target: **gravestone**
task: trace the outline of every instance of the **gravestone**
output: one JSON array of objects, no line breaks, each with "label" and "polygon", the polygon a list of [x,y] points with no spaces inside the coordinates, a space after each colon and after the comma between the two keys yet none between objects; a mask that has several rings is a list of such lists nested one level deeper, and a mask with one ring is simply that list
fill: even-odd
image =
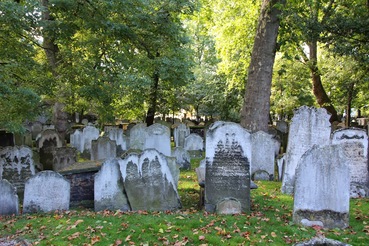
[{"label": "gravestone", "polygon": [[33,154],[32,149],[26,146],[16,146],[10,147],[0,148],[0,179],[5,179],[7,180],[16,187],[18,192],[22,193],[24,191],[24,187],[26,179],[36,174],[36,170],[35,165],[33,158]]},{"label": "gravestone", "polygon": [[205,209],[209,212],[216,212],[219,205],[226,199],[232,199],[233,205],[235,200],[241,203],[241,212],[246,212],[250,210],[250,174],[251,152],[251,134],[245,129],[238,124],[230,122],[225,122],[219,121],[212,124],[209,128],[206,134],[206,158],[205,181]]},{"label": "gravestone", "polygon": [[120,167],[126,192],[131,209],[135,211],[139,210],[162,211],[179,209],[181,205],[180,199],[176,188],[177,186],[167,163],[167,158],[156,150],[152,149],[147,149],[140,155],[138,155],[133,153],[127,156],[126,158],[119,160]]},{"label": "gravestone", "polygon": [[182,147],[177,147],[173,150],[172,155],[172,156],[176,158],[176,162],[179,166],[180,169],[189,170],[191,169],[190,156],[188,152]]},{"label": "gravestone", "polygon": [[192,133],[185,138],[185,143],[184,147],[189,153],[191,157],[201,157],[204,149],[204,142],[201,136],[196,133]]},{"label": "gravestone", "polygon": [[40,158],[40,162],[43,166],[44,171],[45,170],[53,170],[53,152],[55,148],[59,148],[63,146],[63,142],[60,136],[56,131],[57,130],[48,129],[43,131],[39,134],[39,135],[36,141],[39,152]]},{"label": "gravestone", "polygon": [[283,178],[283,172],[285,164],[285,154],[283,154],[277,158],[278,175],[278,179],[280,182]]},{"label": "gravestone", "polygon": [[333,246],[350,246],[352,245],[348,244],[338,241],[332,239],[326,238],[324,236],[322,237],[315,237],[308,241],[297,243],[293,245],[296,246]]},{"label": "gravestone", "polygon": [[259,131],[252,134],[251,138],[252,144],[252,161],[253,159],[251,170],[251,174],[252,180],[270,180],[270,181],[274,180],[275,164],[275,158],[279,151],[280,144],[279,141],[274,138],[274,136],[264,132],[265,131]]},{"label": "gravestone", "polygon": [[323,225],[324,228],[346,228],[349,224],[349,215],[350,183],[348,159],[345,154],[343,144],[337,145],[329,145],[321,146],[315,145],[304,154],[299,162],[296,174],[296,179],[294,197],[293,222],[297,224],[303,224],[302,221],[314,221]]},{"label": "gravestone", "polygon": [[70,201],[70,182],[61,175],[53,171],[42,171],[28,179],[25,185],[23,208],[23,213],[48,212],[58,210],[68,210]]},{"label": "gravestone", "polygon": [[131,210],[126,196],[124,190],[122,176],[119,169],[119,164],[117,159],[108,159],[103,163],[101,168],[99,172],[95,175],[94,186],[94,205],[95,211],[108,210],[117,210],[126,211]]},{"label": "gravestone", "polygon": [[119,128],[113,128],[109,130],[107,134],[110,139],[116,141],[117,149],[117,156],[119,156],[125,151],[128,149],[127,146],[127,139],[125,135],[124,134],[123,129]]},{"label": "gravestone", "polygon": [[81,153],[83,152],[84,147],[83,132],[81,130],[77,129],[70,135],[70,142],[71,146],[72,146],[77,149],[78,152]]},{"label": "gravestone", "polygon": [[146,133],[147,135],[146,128],[146,124],[142,123],[140,123],[135,125],[130,129],[129,134],[129,148],[132,149],[144,150],[145,143],[146,139]]},{"label": "gravestone", "polygon": [[146,128],[146,136],[144,145],[144,149],[155,149],[166,156],[171,156],[171,147],[170,132],[170,128],[164,125],[157,123],[154,124]]},{"label": "gravestone", "polygon": [[75,148],[69,147],[61,147],[59,148],[55,148],[52,153],[53,157],[53,159],[52,170],[56,171],[60,171],[68,167],[77,162],[77,153]]},{"label": "gravestone", "polygon": [[24,145],[29,147],[33,147],[33,143],[32,136],[31,132],[28,130],[26,130],[25,133],[22,134],[20,133],[15,134],[14,137],[15,145],[19,146]]},{"label": "gravestone", "polygon": [[2,181],[0,178],[0,216],[3,215],[18,215],[19,207],[19,203],[18,196],[16,190],[16,188],[8,181],[4,179]]},{"label": "gravestone", "polygon": [[190,136],[190,129],[185,124],[181,123],[175,128],[174,129],[173,134],[176,148],[177,147],[184,147],[185,145],[185,139],[189,134]]},{"label": "gravestone", "polygon": [[286,153],[285,165],[282,183],[282,193],[289,194],[293,194],[295,179],[295,173],[298,162],[303,154],[314,145],[324,145],[329,144],[331,131],[330,116],[324,108],[317,109],[312,107],[303,106],[294,112],[289,131],[288,142]]},{"label": "gravestone", "polygon": [[34,122],[33,122],[31,126],[32,139],[34,139],[34,141],[41,132],[42,132],[43,128],[42,123],[38,121]]},{"label": "gravestone", "polygon": [[98,139],[100,134],[99,130],[93,126],[91,125],[89,125],[84,128],[83,129],[82,134],[83,132],[83,149],[81,153],[86,152],[87,156],[90,151],[91,151],[91,147],[92,141]]},{"label": "gravestone", "polygon": [[100,137],[96,140],[92,140],[91,151],[91,160],[103,160],[109,158],[115,158],[116,156],[116,144],[115,140],[110,140],[110,138],[106,137]]},{"label": "gravestone", "polygon": [[332,138],[332,144],[345,143],[351,143],[344,146],[346,154],[350,160],[349,164],[350,172],[350,198],[369,197],[369,182],[368,159],[368,135],[364,129],[354,128],[346,128],[334,131]]}]

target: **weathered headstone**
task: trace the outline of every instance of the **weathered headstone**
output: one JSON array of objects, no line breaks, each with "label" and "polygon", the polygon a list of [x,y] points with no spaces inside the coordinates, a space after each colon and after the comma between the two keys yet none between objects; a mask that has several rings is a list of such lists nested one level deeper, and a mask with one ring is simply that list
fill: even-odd
[{"label": "weathered headstone", "polygon": [[177,147],[184,147],[185,145],[185,139],[189,134],[190,136],[190,130],[185,124],[181,123],[175,128],[173,134],[176,148]]},{"label": "weathered headstone", "polygon": [[119,155],[124,152],[123,151],[127,150],[127,139],[124,133],[123,129],[119,128],[113,128],[109,130],[107,134],[110,139],[116,141],[117,149],[117,154]]},{"label": "weathered headstone", "polygon": [[8,181],[4,179],[2,181],[0,178],[0,215],[18,215],[19,207],[19,203],[18,196],[16,190],[16,188]]},{"label": "weathered headstone", "polygon": [[294,244],[294,246],[350,246],[352,245],[348,244],[342,242],[327,238],[323,237],[315,237],[310,240],[307,241]]},{"label": "weathered headstone", "polygon": [[329,144],[331,131],[330,116],[324,108],[317,109],[312,107],[303,106],[294,112],[289,131],[288,144],[286,154],[286,159],[282,183],[282,193],[289,194],[293,194],[295,179],[295,173],[299,160],[304,153],[314,145],[324,145]]},{"label": "weathered headstone", "polygon": [[252,161],[253,159],[251,170],[251,176],[253,180],[274,180],[275,162],[275,158],[279,151],[280,143],[274,137],[274,136],[264,132],[265,131],[259,131],[252,134],[251,141],[252,139]]},{"label": "weathered headstone", "polygon": [[95,140],[99,138],[100,133],[98,129],[91,125],[87,125],[83,130],[83,143],[84,145],[83,150],[82,152],[86,151],[90,151],[91,149],[92,140]]},{"label": "weathered headstone", "polygon": [[146,149],[141,155],[133,154],[128,155],[125,159],[119,160],[120,167],[127,196],[132,210],[146,210],[157,211],[174,210],[181,207],[180,199],[176,187],[176,185],[169,167],[167,163],[167,158],[156,150],[152,149]]},{"label": "weathered headstone", "polygon": [[333,133],[332,140],[332,144],[345,143],[351,143],[344,146],[346,154],[350,160],[349,164],[350,172],[350,198],[369,197],[369,187],[368,154],[368,135],[364,129],[354,128],[346,128],[337,130]]},{"label": "weathered headstone", "polygon": [[246,212],[250,210],[250,174],[251,152],[251,134],[245,129],[238,124],[230,122],[223,122],[219,121],[212,124],[209,128],[206,135],[206,152],[205,197],[205,207],[206,211],[211,212],[217,211],[217,207],[226,199],[231,199],[240,202],[242,212]]},{"label": "weathered headstone", "polygon": [[55,148],[52,153],[53,157],[52,170],[57,171],[63,170],[64,169],[68,167],[77,162],[77,153],[75,148],[69,147],[62,147],[60,148]]},{"label": "weathered headstone", "polygon": [[100,137],[96,140],[92,140],[91,151],[91,160],[103,160],[109,158],[115,158],[116,156],[116,144],[115,140],[111,140],[110,138],[106,137]]},{"label": "weathered headstone", "polygon": [[36,170],[35,165],[33,158],[33,154],[32,150],[28,147],[24,146],[16,146],[12,147],[0,148],[0,179],[6,179],[16,187],[18,192],[24,192],[24,186],[26,179],[36,174]]},{"label": "weathered headstone", "polygon": [[129,134],[129,148],[131,149],[135,149],[144,150],[145,143],[147,135],[146,128],[146,124],[142,123],[135,125],[130,129]]},{"label": "weathered headstone", "polygon": [[164,125],[157,123],[154,124],[146,128],[146,137],[144,147],[144,149],[155,149],[159,151],[161,153],[167,156],[171,156],[171,147],[170,132],[170,128]]},{"label": "weathered headstone", "polygon": [[84,143],[83,134],[82,130],[76,129],[70,136],[70,142],[71,146],[72,146],[77,149],[80,153],[82,153],[84,148]]},{"label": "weathered headstone", "polygon": [[189,153],[182,147],[176,147],[172,152],[172,156],[176,158],[176,161],[180,168],[181,169],[189,170],[191,169],[191,165],[190,161],[191,161]]},{"label": "weathered headstone", "polygon": [[55,148],[59,148],[63,146],[63,142],[60,136],[56,131],[57,130],[48,129],[43,131],[38,136],[36,141],[40,156],[40,161],[43,166],[44,171],[45,170],[53,170],[53,152]]},{"label": "weathered headstone", "polygon": [[122,176],[119,169],[119,164],[117,159],[108,159],[103,163],[101,168],[99,172],[95,175],[94,186],[94,205],[95,211],[108,210],[117,210],[126,211],[131,210],[126,196],[124,192],[124,188],[123,183]]},{"label": "weathered headstone", "polygon": [[346,228],[349,224],[349,217],[350,183],[348,159],[344,152],[344,146],[341,144],[338,145],[314,146],[310,149],[301,157],[296,174],[296,179],[294,195],[293,221],[297,224],[302,224],[302,220],[321,222],[325,228]]},{"label": "weathered headstone", "polygon": [[38,121],[34,122],[33,122],[31,126],[32,139],[34,139],[35,140],[40,133],[41,133],[43,129],[42,127],[42,123]]},{"label": "weathered headstone", "polygon": [[70,182],[61,175],[53,171],[42,171],[28,179],[25,185],[23,208],[23,213],[46,212],[57,210],[68,210],[70,201]]},{"label": "weathered headstone", "polygon": [[204,142],[201,136],[195,133],[192,133],[185,138],[185,143],[184,147],[189,153],[191,157],[201,157],[204,149]]}]

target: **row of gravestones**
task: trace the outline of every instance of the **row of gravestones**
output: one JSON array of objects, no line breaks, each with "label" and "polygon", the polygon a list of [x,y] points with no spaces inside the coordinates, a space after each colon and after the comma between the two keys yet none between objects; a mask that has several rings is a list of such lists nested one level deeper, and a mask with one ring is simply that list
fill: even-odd
[{"label": "row of gravestones", "polygon": [[329,121],[330,116],[325,109],[319,109],[303,106],[296,110],[290,126],[287,151],[281,163],[283,167],[282,188],[282,193],[294,195],[294,201],[293,222],[308,226],[316,225],[328,228],[346,228],[349,223],[349,198],[364,197],[369,195],[368,138],[367,134],[364,130],[356,128],[339,129],[331,133],[331,125]]},{"label": "row of gravestones", "polygon": [[[148,149],[140,154],[131,153],[124,159],[119,158],[109,159],[104,162],[99,172],[96,174],[94,182],[94,196],[95,210],[98,211],[107,209],[127,211],[128,210],[147,210],[158,211],[173,210],[181,208],[181,204],[177,189],[179,174],[179,170],[173,158],[169,158],[153,149]],[[57,210],[68,210],[70,199],[70,182],[58,173],[53,171],[42,171],[30,177],[25,183],[23,205],[23,213],[46,212]],[[19,205],[18,197],[15,186],[10,183],[5,179],[0,179],[0,214],[5,215],[18,214],[19,210]]]}]

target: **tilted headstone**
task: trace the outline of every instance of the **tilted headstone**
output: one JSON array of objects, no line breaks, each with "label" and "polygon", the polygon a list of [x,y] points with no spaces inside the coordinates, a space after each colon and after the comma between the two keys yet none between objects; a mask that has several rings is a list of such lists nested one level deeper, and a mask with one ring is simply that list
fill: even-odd
[{"label": "tilted headstone", "polygon": [[231,199],[240,202],[242,212],[246,212],[250,210],[250,174],[251,152],[251,134],[245,129],[238,124],[230,122],[223,122],[219,121],[212,124],[209,128],[206,134],[206,159],[205,182],[205,209],[209,212],[216,212],[218,205],[226,199]]},{"label": "tilted headstone", "polygon": [[48,129],[43,131],[39,134],[39,135],[36,141],[40,156],[40,162],[43,166],[44,171],[45,170],[53,170],[53,152],[55,148],[59,148],[63,146],[63,142],[62,139],[56,130]]},{"label": "tilted headstone", "polygon": [[95,211],[108,210],[117,210],[126,211],[131,210],[126,196],[124,192],[124,188],[123,183],[122,176],[119,169],[119,164],[117,159],[108,159],[103,163],[101,168],[99,172],[95,175],[94,184],[94,205]]},{"label": "tilted headstone", "polygon": [[107,135],[111,140],[115,140],[118,150],[117,154],[118,153],[120,153],[128,149],[127,146],[127,138],[124,134],[124,133],[123,129],[119,128],[113,128],[108,131]]},{"label": "tilted headstone", "polygon": [[332,136],[332,144],[345,143],[351,143],[344,146],[346,154],[350,160],[349,164],[350,172],[350,198],[369,197],[369,187],[368,154],[368,135],[364,129],[354,128],[346,128],[344,129],[340,129],[335,131]]},{"label": "tilted headstone", "polygon": [[2,181],[0,178],[0,215],[18,215],[19,207],[19,201],[16,189],[10,182],[4,179]]},{"label": "tilted headstone", "polygon": [[350,183],[348,159],[344,152],[344,145],[340,144],[338,145],[314,146],[303,155],[299,163],[296,173],[296,180],[294,194],[294,198],[293,221],[297,224],[302,224],[302,220],[314,221],[321,222],[325,228],[346,228],[349,224],[349,215]]},{"label": "tilted headstone", "polygon": [[52,170],[57,171],[63,170],[64,169],[68,167],[77,162],[77,152],[75,148],[71,147],[63,147],[59,148],[55,148],[52,153],[53,157],[53,159]]},{"label": "tilted headstone", "polygon": [[184,148],[188,151],[189,151],[191,157],[201,157],[204,149],[204,142],[201,136],[195,133],[192,133],[185,138],[185,143]]},{"label": "tilted headstone", "polygon": [[190,136],[190,129],[185,124],[181,123],[175,128],[173,134],[176,148],[177,147],[184,147],[185,145],[185,139],[189,134]]},{"label": "tilted headstone", "polygon": [[92,140],[91,153],[91,160],[103,160],[109,158],[115,158],[116,156],[116,144],[115,140],[111,140],[110,138],[106,137],[100,137],[96,140]]},{"label": "tilted headstone", "polygon": [[314,145],[324,145],[329,144],[331,131],[330,116],[324,108],[317,109],[312,107],[303,106],[294,112],[289,131],[288,143],[286,153],[286,158],[281,191],[286,194],[293,194],[295,179],[295,173],[299,160],[304,153]]},{"label": "tilted headstone", "polygon": [[179,165],[180,169],[190,170],[191,169],[191,165],[190,160],[191,162],[190,156],[187,150],[186,150],[182,147],[176,147],[172,152],[172,156],[176,158],[176,163]]},{"label": "tilted headstone", "polygon": [[132,210],[146,210],[157,211],[174,210],[181,207],[181,202],[176,187],[175,181],[170,170],[167,163],[167,158],[156,150],[152,149],[146,149],[141,155],[133,154],[128,155],[125,159],[119,160],[120,167],[127,196]]},{"label": "tilted headstone", "polygon": [[12,184],[16,187],[18,192],[23,192],[26,179],[36,174],[36,170],[35,165],[33,158],[33,154],[32,149],[26,146],[16,146],[10,147],[0,148],[0,179],[6,179]]},{"label": "tilted headstone", "polygon": [[251,177],[255,180],[274,180],[275,164],[275,158],[279,151],[280,144],[279,141],[274,138],[274,136],[267,133],[263,131],[259,131],[252,134],[251,138],[252,142],[252,161],[253,159],[251,170]]},{"label": "tilted headstone", "polygon": [[131,149],[135,149],[144,150],[147,133],[146,130],[146,124],[142,123],[135,125],[130,129],[129,134],[129,148]]},{"label": "tilted headstone", "polygon": [[167,126],[157,123],[154,124],[146,128],[146,138],[145,140],[144,149],[155,149],[159,151],[161,153],[167,156],[171,156],[171,147],[170,130]]},{"label": "tilted headstone", "polygon": [[26,213],[43,212],[47,212],[57,210],[68,210],[70,201],[70,182],[57,172],[51,171],[42,171],[28,179],[25,185],[24,199],[23,204],[23,212]]}]

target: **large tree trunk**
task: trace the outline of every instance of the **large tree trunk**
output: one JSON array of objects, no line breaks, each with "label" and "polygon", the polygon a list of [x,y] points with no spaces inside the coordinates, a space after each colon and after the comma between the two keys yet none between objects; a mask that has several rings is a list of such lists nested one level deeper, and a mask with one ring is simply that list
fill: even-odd
[{"label": "large tree trunk", "polygon": [[149,106],[146,117],[146,122],[147,126],[149,126],[153,124],[156,111],[157,103],[158,88],[159,84],[159,76],[158,72],[155,72],[153,76],[153,85],[152,85],[149,97]]},{"label": "large tree trunk", "polygon": [[345,125],[346,127],[350,127],[351,121],[351,108],[353,96],[354,88],[355,83],[353,82],[351,83],[350,84],[348,90],[347,98],[346,111]]},{"label": "large tree trunk", "polygon": [[322,84],[321,77],[319,69],[317,65],[317,42],[318,41],[314,40],[312,42],[308,44],[309,50],[309,66],[312,78],[313,88],[313,92],[320,107],[326,108],[327,112],[331,114],[330,121],[331,122],[338,121],[338,117],[337,112],[331,102]]},{"label": "large tree trunk", "polygon": [[276,50],[276,45],[280,20],[279,17],[281,10],[276,4],[284,4],[285,0],[263,0],[261,11],[258,22],[257,32],[255,37],[249,69],[243,106],[241,114],[241,125],[247,129],[253,132],[261,130],[267,132],[268,130],[268,125],[270,109],[270,101],[272,74]]}]

